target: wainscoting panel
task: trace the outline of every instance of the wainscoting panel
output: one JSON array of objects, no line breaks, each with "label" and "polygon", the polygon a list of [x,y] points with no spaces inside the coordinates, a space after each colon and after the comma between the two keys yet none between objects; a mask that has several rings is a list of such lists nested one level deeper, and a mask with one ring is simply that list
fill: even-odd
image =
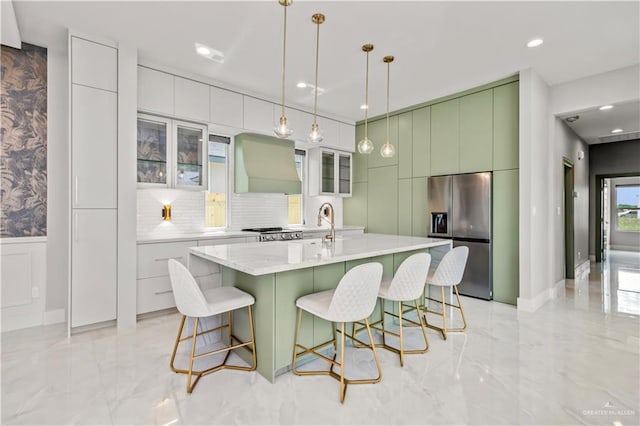
[{"label": "wainscoting panel", "polygon": [[[36,326],[43,325],[46,295],[46,238],[38,238],[36,242],[21,242],[20,238],[2,239],[0,246],[1,279],[2,295],[1,308],[2,332]],[[30,241],[36,238],[29,238]]]}]

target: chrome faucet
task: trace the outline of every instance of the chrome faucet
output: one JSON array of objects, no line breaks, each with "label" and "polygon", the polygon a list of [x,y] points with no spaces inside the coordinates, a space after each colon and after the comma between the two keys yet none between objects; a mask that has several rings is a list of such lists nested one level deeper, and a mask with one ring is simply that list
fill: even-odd
[{"label": "chrome faucet", "polygon": [[[322,226],[322,220],[327,221],[331,226],[329,234],[325,235],[324,241],[331,241],[331,242],[335,241],[335,226],[334,209],[331,203],[325,202],[320,206],[318,214],[318,226]],[[327,215],[331,219],[329,220],[327,219]]]}]

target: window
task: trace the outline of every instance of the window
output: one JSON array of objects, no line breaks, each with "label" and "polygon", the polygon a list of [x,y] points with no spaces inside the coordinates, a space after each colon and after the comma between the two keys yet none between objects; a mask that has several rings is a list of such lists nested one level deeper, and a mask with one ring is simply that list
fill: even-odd
[{"label": "window", "polygon": [[218,228],[226,226],[228,176],[227,169],[228,149],[230,142],[230,137],[214,135],[209,135],[208,150],[208,189],[205,194],[205,226]]},{"label": "window", "polygon": [[305,182],[305,161],[306,151],[295,149],[295,158],[296,168],[299,177],[302,183],[302,194],[296,194],[288,195],[288,225],[299,225],[303,224],[303,205]]},{"label": "window", "polygon": [[631,231],[640,232],[640,185],[616,185],[615,189],[616,195],[616,229],[620,231]]}]

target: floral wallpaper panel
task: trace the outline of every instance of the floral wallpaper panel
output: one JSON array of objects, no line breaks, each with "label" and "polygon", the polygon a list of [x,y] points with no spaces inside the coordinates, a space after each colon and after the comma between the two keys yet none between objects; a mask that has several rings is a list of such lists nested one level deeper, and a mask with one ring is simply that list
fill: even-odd
[{"label": "floral wallpaper panel", "polygon": [[0,134],[0,238],[46,236],[47,184],[47,49],[23,42],[22,50],[0,45],[1,90],[0,95],[1,121]]}]

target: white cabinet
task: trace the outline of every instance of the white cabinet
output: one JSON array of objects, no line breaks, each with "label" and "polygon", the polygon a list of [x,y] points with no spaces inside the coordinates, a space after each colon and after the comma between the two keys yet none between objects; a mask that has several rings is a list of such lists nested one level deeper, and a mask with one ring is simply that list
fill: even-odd
[{"label": "white cabinet", "polygon": [[117,49],[98,43],[76,37],[71,37],[71,83],[107,90],[114,92],[117,91]]},{"label": "white cabinet", "polygon": [[137,248],[138,265],[137,270],[137,289],[136,310],[137,314],[141,314],[160,310],[175,307],[175,303],[168,272],[168,259],[174,259],[186,265],[188,254],[188,248],[197,245],[196,241],[183,241],[171,243],[139,244]]},{"label": "white cabinet", "polygon": [[[317,117],[317,121],[320,129],[323,134],[323,140],[321,143],[322,146],[330,147],[334,148],[339,147],[338,140],[338,124],[336,121],[322,117]],[[312,118],[313,121],[313,115]]]},{"label": "white cabinet", "polygon": [[338,145],[335,147],[341,150],[349,152],[355,152],[355,126],[339,122],[338,125]]},{"label": "white cabinet", "polygon": [[92,88],[85,86],[72,84],[72,124],[71,128],[72,136],[72,208],[117,208],[117,93]]},{"label": "white cabinet", "polygon": [[241,129],[243,128],[243,96],[242,94],[210,86],[210,122],[218,125]]},{"label": "white cabinet", "polygon": [[[243,106],[244,114],[244,128],[248,130],[265,134],[273,134],[273,130],[280,114],[274,114],[274,105],[275,104],[248,96],[244,96],[244,102]],[[274,121],[274,115],[278,116]]]},{"label": "white cabinet", "polygon": [[310,195],[328,195],[351,196],[352,167],[351,166],[351,153],[320,148],[309,150],[309,191]]},{"label": "white cabinet", "polygon": [[138,106],[139,110],[169,115],[173,115],[174,111],[174,76],[163,72],[144,67],[138,66]]},{"label": "white cabinet", "polygon": [[116,244],[117,222],[117,209],[74,209],[72,221],[71,315],[71,327],[76,327],[116,319],[117,275],[117,253]]},{"label": "white cabinet", "polygon": [[[227,238],[216,238],[174,242],[138,244],[137,251],[138,262],[137,275],[137,315],[175,307],[175,302],[168,271],[168,259],[174,259],[187,265],[190,247],[229,244],[237,244],[247,242],[247,237],[231,237]],[[200,272],[191,270],[196,279],[203,288],[209,288],[221,285],[220,268],[214,264],[213,273],[210,269]],[[203,274],[211,274],[202,278]]]},{"label": "white cabinet", "polygon": [[138,118],[137,131],[137,179],[139,187],[155,187],[159,186],[196,189],[200,190],[207,188],[208,143],[208,126],[150,115],[140,114]]},{"label": "white cabinet", "polygon": [[174,77],[174,88],[175,92],[174,107],[174,115],[178,117],[191,119],[205,123],[209,121],[210,116],[209,107],[210,109],[209,89],[208,85],[191,80],[179,77]]}]

